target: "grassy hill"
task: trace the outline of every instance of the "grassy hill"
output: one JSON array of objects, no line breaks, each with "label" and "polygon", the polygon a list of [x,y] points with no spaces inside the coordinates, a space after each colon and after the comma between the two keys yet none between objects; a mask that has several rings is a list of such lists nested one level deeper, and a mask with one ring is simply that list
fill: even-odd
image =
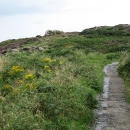
[{"label": "grassy hill", "polygon": [[[91,129],[91,125],[94,119],[94,115],[93,110],[98,107],[98,102],[96,96],[102,91],[103,83],[103,79],[104,75],[102,70],[105,65],[114,61],[119,61],[120,57],[128,54],[130,47],[130,36],[122,34],[122,32],[120,36],[118,33],[111,35],[107,35],[104,33],[100,34],[90,33],[94,31],[91,29],[87,29],[87,33],[83,30],[78,36],[78,33],[69,33],[69,35],[64,35],[62,31],[62,33],[49,33],[51,35],[42,36],[38,36],[31,38],[16,39],[4,41],[0,43],[0,53],[1,51],[0,60],[0,130],[23,130],[21,129],[29,130],[36,130],[40,129],[45,130],[87,130]],[[124,72],[123,68],[128,58],[127,58],[125,62],[123,59],[123,64],[120,65],[119,70],[120,73]],[[123,24],[122,30],[128,31],[127,35],[129,31]],[[100,27],[100,29],[104,29],[104,27]],[[88,30],[89,30],[89,36],[88,35]]]},{"label": "grassy hill", "polygon": [[80,34],[86,35],[86,37],[91,37],[106,36],[130,36],[130,25],[128,24],[118,24],[120,25],[110,26],[103,26],[95,27],[87,29],[84,29]]}]

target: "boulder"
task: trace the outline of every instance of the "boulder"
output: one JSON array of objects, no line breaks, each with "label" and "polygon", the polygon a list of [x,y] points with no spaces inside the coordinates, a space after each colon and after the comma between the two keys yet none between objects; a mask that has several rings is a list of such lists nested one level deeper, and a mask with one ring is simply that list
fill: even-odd
[{"label": "boulder", "polygon": [[19,50],[17,49],[11,49],[11,52],[16,53],[14,52],[19,52]]},{"label": "boulder", "polygon": [[44,50],[44,48],[42,47],[38,47],[39,52],[40,51]]}]

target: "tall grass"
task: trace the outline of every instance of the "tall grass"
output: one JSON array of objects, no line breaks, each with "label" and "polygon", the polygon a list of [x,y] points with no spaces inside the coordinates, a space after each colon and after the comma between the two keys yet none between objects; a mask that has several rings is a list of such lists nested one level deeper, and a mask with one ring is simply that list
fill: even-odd
[{"label": "tall grass", "polygon": [[[41,129],[46,130],[86,130],[90,129],[91,124],[93,120],[93,110],[97,108],[98,102],[96,99],[97,94],[102,91],[103,81],[103,67],[107,64],[118,59],[122,53],[120,52],[109,53],[107,46],[105,43],[112,39],[105,38],[107,39],[102,38],[88,39],[82,36],[78,36],[80,37],[60,38],[56,39],[48,45],[49,49],[45,51],[35,52],[27,52],[11,53],[5,57],[8,59],[8,64],[2,65],[0,75],[0,126],[1,130],[20,129],[33,130]],[[4,64],[1,59],[0,64]],[[103,54],[103,52],[106,53],[108,54]]]},{"label": "tall grass", "polygon": [[119,63],[118,71],[120,75],[124,80],[125,83],[126,93],[127,100],[130,104],[130,52],[128,51],[129,52],[125,52],[122,56]]}]

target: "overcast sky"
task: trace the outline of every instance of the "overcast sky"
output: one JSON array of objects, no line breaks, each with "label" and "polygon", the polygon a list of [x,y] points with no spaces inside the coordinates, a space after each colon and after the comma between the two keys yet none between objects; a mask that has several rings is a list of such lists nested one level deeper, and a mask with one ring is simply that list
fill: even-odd
[{"label": "overcast sky", "polygon": [[84,29],[96,26],[102,26],[106,25],[110,26],[120,24],[128,24],[130,23],[130,19],[129,15],[130,11],[130,7],[129,6],[130,0],[0,0],[0,42],[4,40],[22,38],[29,37],[33,37],[37,35],[44,35],[46,30],[61,30],[66,32],[69,31],[81,31]]}]

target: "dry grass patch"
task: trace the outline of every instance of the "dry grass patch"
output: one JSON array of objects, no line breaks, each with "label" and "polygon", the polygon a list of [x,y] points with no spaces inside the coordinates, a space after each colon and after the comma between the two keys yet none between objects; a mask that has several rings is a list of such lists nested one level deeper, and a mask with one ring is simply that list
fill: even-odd
[{"label": "dry grass patch", "polygon": [[0,57],[0,71],[2,71],[7,64],[8,66],[9,61],[10,60],[6,57],[2,55]]}]

